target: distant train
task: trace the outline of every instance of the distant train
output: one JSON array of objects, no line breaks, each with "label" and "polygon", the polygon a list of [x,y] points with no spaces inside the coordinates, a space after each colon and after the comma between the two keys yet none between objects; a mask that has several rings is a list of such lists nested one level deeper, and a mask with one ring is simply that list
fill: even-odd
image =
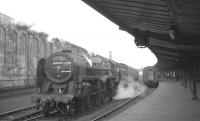
[{"label": "distant train", "polygon": [[147,87],[154,88],[158,87],[159,83],[159,79],[161,78],[161,73],[160,75],[159,71],[154,68],[150,66],[149,66],[143,69],[143,75],[142,79],[144,83]]},{"label": "distant train", "polygon": [[42,110],[46,115],[52,110],[57,110],[65,114],[73,113],[74,112],[83,110],[89,107],[95,106],[100,104],[111,100],[116,94],[116,90],[120,80],[123,80],[124,82],[132,80],[137,80],[139,72],[135,69],[128,66],[124,64],[118,63],[109,59],[103,57],[99,55],[90,55],[85,52],[75,54],[70,51],[63,51],[61,52],[57,52],[53,54],[46,59],[44,58],[39,60],[37,67],[37,90],[38,94],[35,98],[35,103],[36,101],[38,105],[42,104]]}]

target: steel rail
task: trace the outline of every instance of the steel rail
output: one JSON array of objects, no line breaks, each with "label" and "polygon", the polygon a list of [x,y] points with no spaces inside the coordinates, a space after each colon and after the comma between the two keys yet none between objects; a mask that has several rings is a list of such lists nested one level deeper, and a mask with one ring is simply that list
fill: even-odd
[{"label": "steel rail", "polygon": [[[34,120],[39,119],[44,117],[46,116],[42,113],[39,113],[39,114],[26,119],[22,120],[19,121],[36,121]],[[58,112],[58,111],[55,110],[51,112],[50,111],[49,115],[52,115]],[[33,115],[34,115],[34,114],[33,113]]]},{"label": "steel rail", "polygon": [[135,99],[139,97],[139,95],[137,96],[132,98],[123,103],[116,107],[108,111],[93,119],[90,121],[97,121],[102,119],[114,112],[123,107],[130,102],[135,100]]},{"label": "steel rail", "polygon": [[26,110],[33,108],[37,107],[35,106],[37,105],[30,105],[32,106],[27,106],[22,108],[9,111],[5,112],[0,114],[0,117],[4,117],[4,116],[13,114],[21,111]]}]

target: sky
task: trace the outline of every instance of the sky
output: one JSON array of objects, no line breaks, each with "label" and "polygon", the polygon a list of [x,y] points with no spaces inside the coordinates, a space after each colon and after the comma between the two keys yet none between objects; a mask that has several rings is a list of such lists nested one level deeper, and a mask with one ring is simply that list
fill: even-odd
[{"label": "sky", "polygon": [[141,68],[147,66],[152,66],[156,64],[157,60],[154,54],[147,48],[143,49],[137,48],[134,42],[134,37],[126,32],[119,30],[119,26],[113,23],[95,10],[80,0],[0,0],[0,12],[9,16],[13,18],[17,22],[22,22],[33,27],[30,29],[40,32],[44,32],[49,34],[49,40],[53,37],[57,37],[75,44],[80,46],[90,51],[108,58],[109,56],[109,51],[112,51],[112,59],[118,62],[126,64],[135,68]]}]

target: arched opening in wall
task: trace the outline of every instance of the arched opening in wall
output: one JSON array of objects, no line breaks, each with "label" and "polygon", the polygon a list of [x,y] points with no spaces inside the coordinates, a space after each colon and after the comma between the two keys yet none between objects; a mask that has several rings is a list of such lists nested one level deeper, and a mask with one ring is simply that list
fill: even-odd
[{"label": "arched opening in wall", "polygon": [[45,42],[42,40],[40,40],[39,49],[39,56],[38,60],[44,57],[45,57]]},{"label": "arched opening in wall", "polygon": [[4,64],[4,49],[5,47],[4,46],[6,34],[6,31],[4,27],[2,26],[0,26],[0,65],[3,66]]},{"label": "arched opening in wall", "polygon": [[13,67],[16,68],[17,66],[17,32],[13,30],[11,38],[12,44],[12,49],[13,57],[13,61],[12,64],[13,62]]},{"label": "arched opening in wall", "polygon": [[34,37],[33,40],[34,45],[35,49],[34,47],[34,53],[33,54],[35,60],[36,58],[36,62],[39,58],[40,48],[40,43],[38,38],[36,37]]},{"label": "arched opening in wall", "polygon": [[8,35],[8,39],[6,39],[5,44],[4,59],[4,73],[7,77],[8,75],[10,80],[11,79],[12,80],[13,73],[14,75],[16,71],[15,69],[17,65],[17,32],[14,30],[9,28]]},{"label": "arched opening in wall", "polygon": [[26,53],[26,47],[27,37],[25,33],[24,32],[20,34],[19,37],[17,45],[17,60],[18,74],[21,75],[25,75],[26,73],[27,62]]},{"label": "arched opening in wall", "polygon": [[50,47],[50,53],[49,51],[50,54],[49,55],[53,54],[54,50],[53,52],[54,46],[53,48],[53,43],[50,43],[49,47],[50,45],[49,49]]},{"label": "arched opening in wall", "polygon": [[4,52],[5,48],[6,34],[6,29],[2,26],[0,26],[0,75],[4,74],[3,73],[4,63]]},{"label": "arched opening in wall", "polygon": [[39,46],[38,41],[38,39],[37,38],[32,36],[30,40],[29,41],[30,44],[29,49],[29,69],[31,77],[31,78],[35,77],[36,69],[37,65],[38,55],[39,50],[37,49],[39,49],[38,44]]}]

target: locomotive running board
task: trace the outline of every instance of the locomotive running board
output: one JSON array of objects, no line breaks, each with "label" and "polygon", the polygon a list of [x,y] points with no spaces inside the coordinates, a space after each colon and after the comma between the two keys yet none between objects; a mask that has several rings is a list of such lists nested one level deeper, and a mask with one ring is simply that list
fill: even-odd
[{"label": "locomotive running board", "polygon": [[112,74],[112,75],[98,76],[83,76],[82,79],[84,80],[88,80],[99,79],[104,81],[109,78],[116,78],[116,76]]}]

